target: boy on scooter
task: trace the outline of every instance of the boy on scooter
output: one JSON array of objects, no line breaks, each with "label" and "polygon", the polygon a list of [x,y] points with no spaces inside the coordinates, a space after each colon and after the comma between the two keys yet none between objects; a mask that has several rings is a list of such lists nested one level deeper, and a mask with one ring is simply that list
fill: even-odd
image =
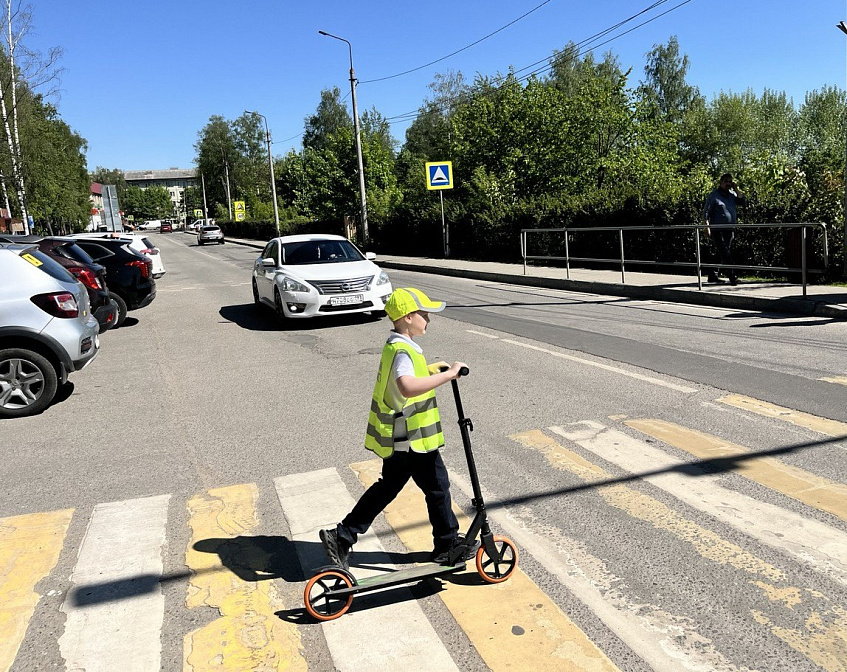
[{"label": "boy on scooter", "polygon": [[[422,350],[414,339],[426,333],[431,313],[443,311],[446,303],[432,300],[417,288],[401,288],[393,291],[384,307],[394,326],[383,349],[369,416],[365,447],[383,458],[381,477],[363,495],[348,515],[333,529],[321,530],[319,534],[326,553],[332,563],[348,569],[351,548],[379,514],[399,493],[410,478],[423,491],[433,532],[434,548],[430,556],[431,562],[446,563],[451,549],[464,542],[464,536],[458,533],[458,522],[452,510],[448,474],[439,451],[444,441],[435,395],[436,388],[458,377],[463,362],[456,362],[446,370],[440,371],[448,364],[441,362],[427,366]],[[462,556],[466,560],[475,556],[479,541]]]}]

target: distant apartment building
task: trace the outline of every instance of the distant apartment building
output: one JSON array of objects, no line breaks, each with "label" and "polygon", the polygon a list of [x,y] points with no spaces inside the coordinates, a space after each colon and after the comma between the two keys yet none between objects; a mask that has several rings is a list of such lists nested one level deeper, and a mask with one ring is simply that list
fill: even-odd
[{"label": "distant apartment building", "polygon": [[175,212],[179,213],[179,220],[185,222],[184,194],[185,188],[196,186],[195,181],[196,173],[195,169],[185,169],[171,168],[166,170],[124,171],[124,176],[127,186],[133,186],[145,189],[154,186],[161,186],[166,188],[174,205]]}]

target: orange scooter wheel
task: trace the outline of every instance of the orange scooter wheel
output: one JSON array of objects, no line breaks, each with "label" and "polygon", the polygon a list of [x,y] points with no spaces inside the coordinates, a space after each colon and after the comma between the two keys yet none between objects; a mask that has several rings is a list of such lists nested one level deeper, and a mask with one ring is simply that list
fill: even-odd
[{"label": "orange scooter wheel", "polygon": [[315,575],[308,582],[304,591],[304,601],[307,612],[315,619],[321,621],[327,621],[335,619],[347,612],[353,600],[353,594],[335,597],[327,595],[330,591],[352,586],[351,580],[342,571],[328,570]]},{"label": "orange scooter wheel", "polygon": [[500,583],[509,579],[517,567],[518,561],[518,550],[514,543],[506,537],[495,535],[494,540],[496,552],[496,557],[490,557],[483,544],[478,550],[476,556],[476,568],[481,578],[487,583]]}]

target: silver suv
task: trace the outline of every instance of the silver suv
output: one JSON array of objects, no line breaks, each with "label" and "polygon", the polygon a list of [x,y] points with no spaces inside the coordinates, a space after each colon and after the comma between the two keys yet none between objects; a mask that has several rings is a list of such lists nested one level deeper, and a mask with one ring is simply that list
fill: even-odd
[{"label": "silver suv", "polygon": [[86,367],[99,352],[99,324],[91,313],[88,296],[84,286],[57,263],[39,251],[38,246],[17,244],[0,244],[0,418],[14,418],[36,414],[44,410],[52,401],[60,384],[65,384],[68,374]]}]

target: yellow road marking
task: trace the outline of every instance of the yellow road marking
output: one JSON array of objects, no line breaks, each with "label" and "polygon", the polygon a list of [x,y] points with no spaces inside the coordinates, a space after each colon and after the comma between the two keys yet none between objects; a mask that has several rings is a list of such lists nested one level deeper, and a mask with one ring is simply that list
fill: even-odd
[{"label": "yellow road marking", "polygon": [[[490,669],[494,671],[514,669],[605,672],[618,669],[595,644],[518,568],[508,581],[494,585],[480,585],[473,580],[467,585],[446,581],[439,595]],[[431,528],[426,517],[426,507],[422,493],[411,482],[385,511],[386,518],[407,548],[413,552],[432,550]],[[382,460],[372,460],[351,465],[366,488],[379,477]],[[466,517],[454,507],[462,529],[466,529],[468,522]]]},{"label": "yellow road marking", "polygon": [[73,509],[31,514],[0,519],[0,671],[5,672],[11,668],[40,596],[34,590],[37,583],[47,576],[57,563],[73,513]]},{"label": "yellow road marking", "polygon": [[[274,614],[284,606],[272,581],[246,581],[224,566],[215,548],[227,540],[250,535],[259,524],[256,512],[257,488],[253,483],[216,489],[194,496],[188,503],[192,535],[186,555],[186,565],[195,572],[189,583],[186,605],[190,608],[205,606],[217,608],[222,616],[202,628],[187,634],[184,639],[184,671],[196,672],[208,670],[291,670],[303,671],[307,669],[297,625],[284,622]],[[256,566],[248,543],[230,547],[234,559],[246,567]],[[207,552],[194,549],[198,541]]]},{"label": "yellow road marking", "polygon": [[[776,624],[760,611],[750,610],[753,618],[790,646],[829,672],[847,672],[845,653],[847,641],[847,611],[841,605],[832,605],[824,595],[816,591],[785,585],[779,587],[760,579],[750,579],[751,584],[757,586],[772,603],[787,609],[793,621],[801,607],[808,611],[805,630],[789,629]],[[775,582],[784,583],[787,578],[782,571],[671,510],[664,504],[625,485],[612,484],[597,487],[598,494],[611,505],[624,511],[633,517],[650,523],[658,529],[664,529],[683,541],[690,543],[704,557],[721,564],[727,564],[754,576],[759,576]],[[540,451],[554,467],[572,473],[587,483],[607,481],[612,475],[561,445],[537,429],[509,437],[528,448]],[[822,602],[828,609],[820,612],[801,600],[804,595],[812,602]]]},{"label": "yellow road marking", "polygon": [[829,614],[823,615],[813,611],[805,621],[805,630],[776,626],[767,615],[755,610],[751,612],[757,622],[770,628],[773,633],[792,648],[804,655],[823,668],[832,672],[847,672],[847,610],[835,606]]},{"label": "yellow road marking", "polygon": [[[735,394],[731,394],[718,399],[718,402],[748,411],[759,415],[784,421],[823,434],[831,436],[840,436],[847,435],[847,423],[825,418],[779,406],[753,398]],[[847,378],[845,378],[843,383],[847,385]]]},{"label": "yellow road marking", "polygon": [[[754,575],[764,577],[772,581],[784,581],[786,577],[781,570],[757,558],[737,545],[723,539],[713,532],[685,518],[661,502],[626,485],[614,484],[598,487],[598,492],[608,504],[673,535],[677,538],[690,544],[704,557],[719,564],[728,565]],[[612,474],[586,460],[581,456],[563,446],[539,430],[532,430],[509,437],[524,446],[541,452],[555,468],[572,473],[587,483],[600,482],[613,478]]]},{"label": "yellow road marking", "polygon": [[[752,456],[737,462],[732,471],[806,504],[847,520],[847,486],[816,475],[773,458]],[[656,419],[625,421],[626,425],[700,458],[707,459],[749,455],[749,449],[708,434]]]},{"label": "yellow road marking", "polygon": [[824,377],[819,380],[823,381],[828,382],[836,384],[847,385],[847,376],[837,376],[833,377]]}]

